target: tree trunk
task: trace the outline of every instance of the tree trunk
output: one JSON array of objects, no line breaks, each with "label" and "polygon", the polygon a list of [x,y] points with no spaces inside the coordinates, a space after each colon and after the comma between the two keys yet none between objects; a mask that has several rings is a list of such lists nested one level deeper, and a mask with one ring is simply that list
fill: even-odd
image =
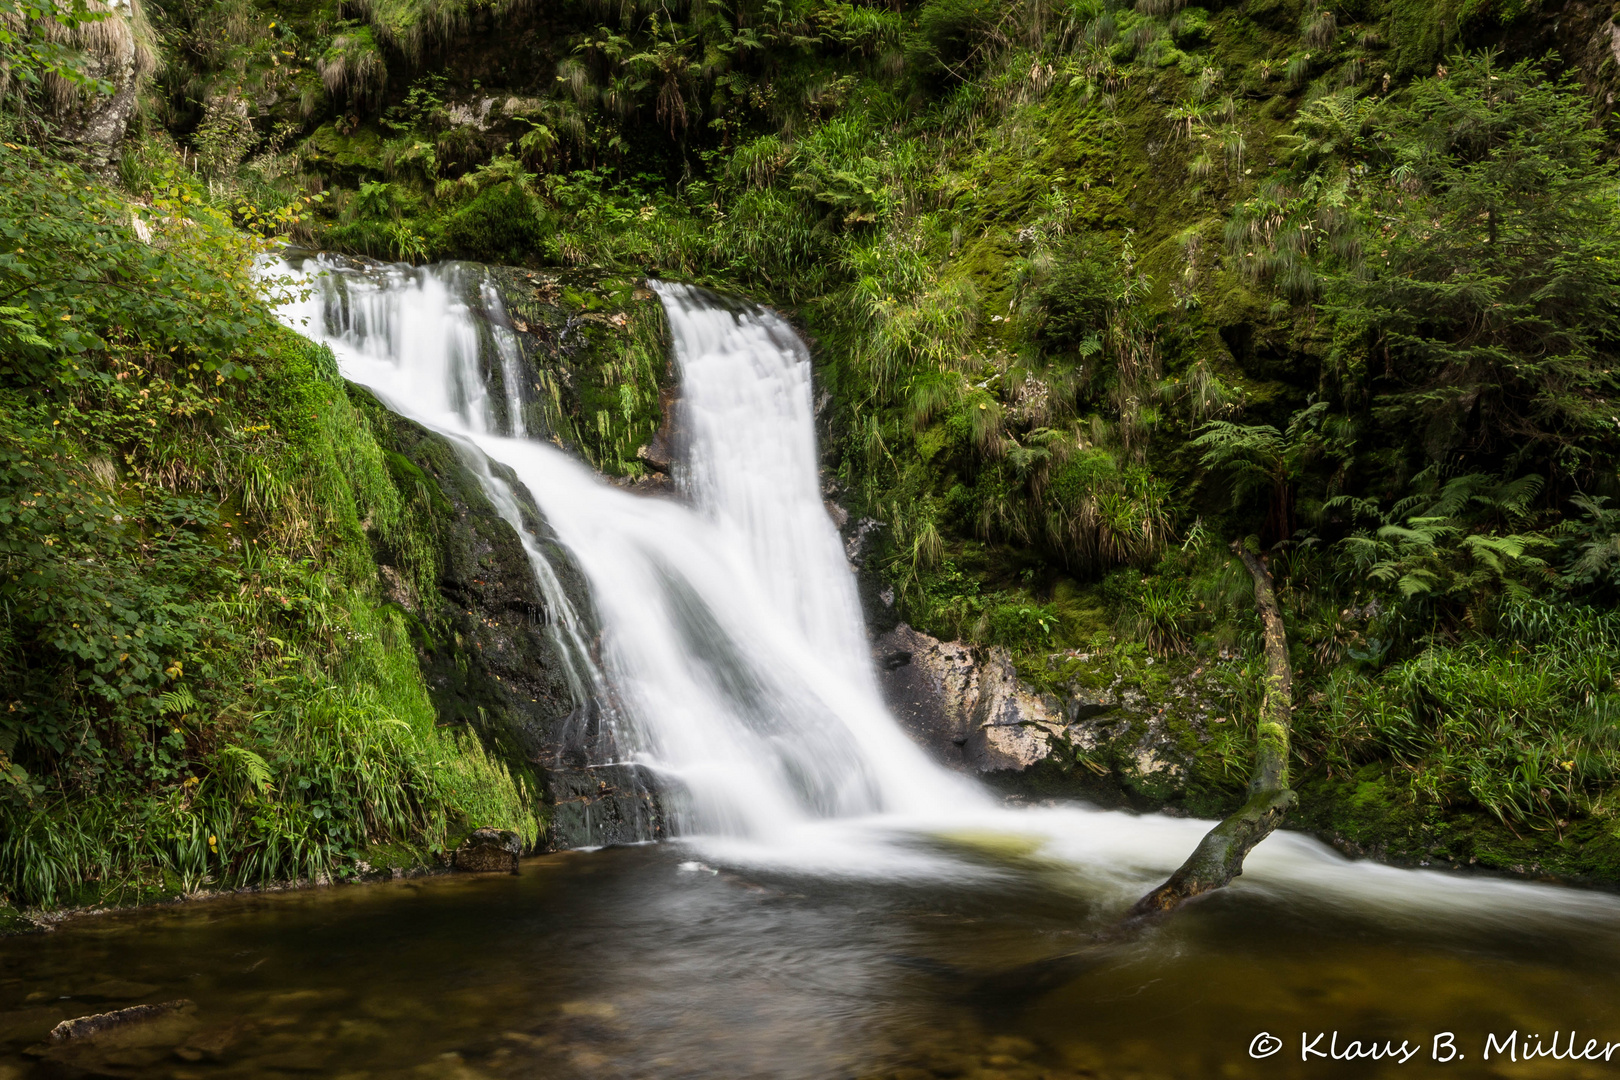
[{"label": "tree trunk", "polygon": [[1246,804],[1209,832],[1181,867],[1164,883],[1137,902],[1127,916],[1132,919],[1167,912],[1191,898],[1224,886],[1241,873],[1247,853],[1275,830],[1297,797],[1288,786],[1292,700],[1292,676],[1284,624],[1269,569],[1264,560],[1234,542],[1231,549],[1240,556],[1253,578],[1256,607],[1262,619],[1266,670],[1257,730],[1255,760]]}]

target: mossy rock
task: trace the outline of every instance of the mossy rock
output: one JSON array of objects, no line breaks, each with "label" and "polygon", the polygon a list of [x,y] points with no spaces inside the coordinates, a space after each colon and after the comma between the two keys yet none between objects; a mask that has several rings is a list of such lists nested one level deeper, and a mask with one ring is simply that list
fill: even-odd
[{"label": "mossy rock", "polygon": [[382,160],[383,144],[380,135],[371,127],[362,127],[348,134],[340,134],[334,121],[322,125],[301,144],[300,152],[307,167],[323,174],[357,184],[362,181],[383,177],[386,171]]},{"label": "mossy rock", "polygon": [[1479,808],[1420,802],[1397,772],[1385,764],[1372,763],[1347,776],[1314,773],[1295,783],[1301,800],[1289,820],[1290,827],[1306,829],[1348,854],[1371,857],[1399,865],[1479,869],[1527,877],[1610,885],[1620,884],[1620,840],[1614,820],[1601,817],[1576,818],[1557,832],[1513,828]]},{"label": "mossy rock", "polygon": [[443,237],[448,253],[456,257],[495,263],[520,263],[554,253],[548,243],[556,224],[535,197],[515,182],[508,181],[487,188],[453,213],[445,224]]},{"label": "mossy rock", "polygon": [[[366,879],[386,879],[403,875],[412,876],[438,868],[438,863],[427,849],[407,843],[398,842],[389,844],[372,844],[358,852],[358,860],[371,868],[360,876]],[[447,828],[444,850],[452,850],[460,838],[457,826],[452,822]]]},{"label": "mossy rock", "polygon": [[0,938],[17,935],[43,932],[43,927],[19,913],[16,909],[8,905],[0,904]]},{"label": "mossy rock", "polygon": [[498,265],[489,269],[533,380],[524,390],[527,429],[578,453],[604,474],[634,480],[647,476],[648,466],[637,454],[665,424],[674,393],[675,372],[669,354],[668,328],[661,304],[637,277],[574,271],[533,271]]}]

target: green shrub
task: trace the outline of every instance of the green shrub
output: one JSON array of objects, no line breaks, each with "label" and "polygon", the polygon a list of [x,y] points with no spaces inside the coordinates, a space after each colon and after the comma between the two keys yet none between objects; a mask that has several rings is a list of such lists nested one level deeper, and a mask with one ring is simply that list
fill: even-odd
[{"label": "green shrub", "polygon": [[508,181],[487,187],[450,215],[444,229],[444,241],[448,252],[458,257],[488,262],[515,264],[533,263],[546,252],[551,233],[538,201],[517,182]]},{"label": "green shrub", "polygon": [[0,262],[0,287],[8,288],[6,365],[0,372],[0,736],[0,898],[42,905],[348,872],[370,844],[442,845],[449,823],[474,815],[537,836],[530,790],[477,745],[441,734],[401,614],[380,604],[372,538],[396,551],[417,584],[434,581],[433,556],[418,530],[435,510],[416,482],[396,481],[387,458],[344,391],[331,354],[275,323],[249,272],[256,245],[200,206],[201,192],[176,175],[156,203],[195,215],[151,244],[132,239],[129,205],[95,179],[70,167],[28,168],[22,152],[0,159],[0,227],[14,247]]},{"label": "green shrub", "polygon": [[1051,274],[1037,290],[1041,311],[1038,326],[1039,336],[1055,353],[1086,356],[1100,348],[1101,336],[1108,318],[1125,286],[1116,253],[1102,237],[1086,233],[1068,239],[1056,250]]},{"label": "green shrub", "polygon": [[939,82],[951,76],[960,80],[972,64],[989,58],[984,51],[987,35],[995,25],[1002,10],[989,0],[928,0],[916,10],[914,17],[915,32],[906,41],[906,56],[908,64],[918,77],[928,82]]}]

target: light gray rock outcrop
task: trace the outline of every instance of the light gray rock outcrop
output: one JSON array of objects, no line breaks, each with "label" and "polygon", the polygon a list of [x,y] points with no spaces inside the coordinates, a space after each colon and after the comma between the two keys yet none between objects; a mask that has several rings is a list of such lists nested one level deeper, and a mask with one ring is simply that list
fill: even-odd
[{"label": "light gray rock outcrop", "polygon": [[[107,168],[114,159],[136,107],[141,80],[153,69],[156,58],[150,43],[151,33],[137,0],[115,0],[110,4],[90,0],[89,10],[108,14],[70,29],[47,22],[44,33],[79,50],[87,83],[79,86],[52,74],[43,81],[47,102],[63,137],[79,145],[90,168]],[[103,93],[90,86],[97,82],[109,92]]]},{"label": "light gray rock outcrop", "polygon": [[1061,702],[1021,682],[1006,649],[994,646],[980,650],[958,642],[941,642],[902,623],[876,640],[874,649],[886,702],[904,728],[938,759],[957,768],[984,773],[1026,769],[1051,753],[1053,736],[1061,736],[1065,725]]},{"label": "light gray rock outcrop", "polygon": [[1209,726],[1229,723],[1227,716],[1210,715],[1221,689],[1200,664],[1140,658],[1138,663],[1110,655],[1066,650],[1046,656],[1045,681],[1056,693],[1039,688],[1020,675],[1007,648],[941,641],[902,623],[873,641],[873,654],[886,704],[910,735],[944,765],[1020,787],[1031,782],[1042,792],[1078,795],[1104,803],[1146,807],[1187,801],[1189,783],[1205,790],[1196,798],[1218,800],[1226,797],[1193,775],[1197,750],[1210,742]]}]

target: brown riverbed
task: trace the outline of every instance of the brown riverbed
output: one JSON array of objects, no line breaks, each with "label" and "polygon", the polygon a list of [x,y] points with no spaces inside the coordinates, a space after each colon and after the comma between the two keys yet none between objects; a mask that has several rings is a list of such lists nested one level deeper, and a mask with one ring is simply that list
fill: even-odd
[{"label": "brown riverbed", "polygon": [[[531,859],[520,876],[431,878],[373,886],[247,896],[70,921],[51,934],[0,940],[0,1080],[40,1077],[231,1077],[658,1078],[1003,1077],[1609,1076],[1620,1062],[1483,1060],[1485,1037],[1566,1034],[1620,1043],[1620,921],[1607,917],[1606,900],[1503,918],[1404,912],[1397,917],[1241,884],[1130,943],[1093,952],[1084,931],[1112,917],[1112,909],[1041,874],[1007,873],[969,882],[890,884],[710,870],[671,844]],[[194,1005],[93,1039],[51,1045],[46,1034],[64,1018],[183,998]],[[1409,1061],[1301,1059],[1301,1035],[1338,1032],[1341,1052],[1354,1040],[1418,1047]],[[1438,1033],[1453,1032],[1459,1057],[1443,1066],[1430,1061]],[[1252,1059],[1250,1043],[1264,1030],[1283,1041],[1274,1057]]]}]

